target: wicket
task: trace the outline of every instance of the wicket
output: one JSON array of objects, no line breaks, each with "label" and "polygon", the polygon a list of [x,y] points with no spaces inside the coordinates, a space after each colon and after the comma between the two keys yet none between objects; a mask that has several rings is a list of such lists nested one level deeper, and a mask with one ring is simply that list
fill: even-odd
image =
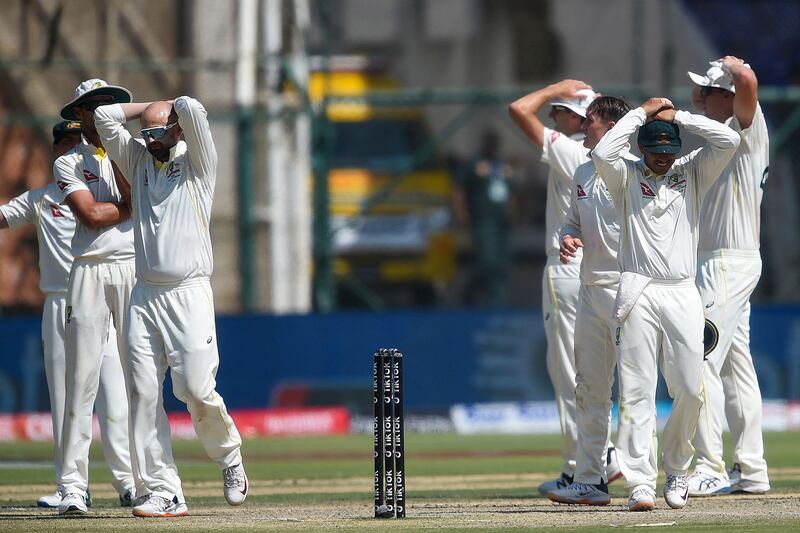
[{"label": "wicket", "polygon": [[374,415],[373,429],[374,441],[374,501],[376,518],[405,517],[405,476],[404,459],[403,376],[402,368],[403,354],[397,349],[380,348],[374,355],[373,371]]}]

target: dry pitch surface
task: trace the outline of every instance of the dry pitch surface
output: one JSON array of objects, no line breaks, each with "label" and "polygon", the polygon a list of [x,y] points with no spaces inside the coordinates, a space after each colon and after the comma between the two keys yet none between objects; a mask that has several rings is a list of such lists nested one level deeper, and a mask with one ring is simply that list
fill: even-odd
[{"label": "dry pitch surface", "polygon": [[[0,531],[124,531],[147,530],[216,531],[350,531],[487,530],[527,530],[541,528],[630,528],[647,527],[651,530],[691,530],[702,527],[767,531],[778,528],[784,531],[800,528],[800,494],[783,492],[760,496],[744,495],[692,499],[684,510],[670,510],[660,498],[655,511],[647,513],[627,512],[625,499],[615,497],[609,507],[560,506],[541,498],[491,499],[487,498],[413,499],[413,492],[409,493],[408,517],[401,520],[375,520],[369,502],[337,501],[335,495],[363,491],[368,499],[371,480],[359,477],[333,480],[306,480],[252,481],[251,499],[238,509],[224,505],[218,483],[186,483],[185,489],[190,498],[190,517],[169,519],[138,519],[131,516],[129,509],[95,506],[87,518],[72,519],[58,518],[55,511],[30,507],[13,507],[1,502],[35,501],[36,497],[50,490],[50,485],[0,486]],[[542,478],[538,475],[416,476],[410,490],[437,487],[452,489],[490,488],[495,486],[529,488],[532,495]],[[255,497],[288,493],[331,494],[331,504],[268,504],[257,502]],[[191,505],[191,497],[219,497],[219,505]],[[797,468],[772,470],[773,476],[797,476]],[[96,499],[115,497],[110,490],[100,490],[94,494]]]}]

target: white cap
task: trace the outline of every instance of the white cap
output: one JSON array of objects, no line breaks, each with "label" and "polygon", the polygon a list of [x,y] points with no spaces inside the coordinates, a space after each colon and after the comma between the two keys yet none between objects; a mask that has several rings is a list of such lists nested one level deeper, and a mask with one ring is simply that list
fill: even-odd
[{"label": "white cap", "polygon": [[[687,72],[691,80],[698,86],[713,87],[722,89],[730,92],[735,93],[735,87],[731,73],[722,67],[722,62],[718,61],[713,61],[709,63],[711,65],[704,76],[691,72]],[[744,67],[750,68],[749,64],[744,63]]]},{"label": "white cap", "polygon": [[582,89],[577,91],[577,96],[573,98],[558,98],[550,101],[550,106],[561,106],[569,109],[582,117],[586,118],[586,109],[589,105],[598,95],[592,89]]},{"label": "white cap", "polygon": [[93,97],[98,97],[103,96],[108,98],[108,103],[126,103],[131,102],[132,96],[129,90],[122,87],[110,85],[102,79],[89,79],[79,84],[75,90],[75,94],[74,99],[65,105],[61,111],[61,117],[67,120],[80,120],[74,113],[72,108],[83,101]]}]

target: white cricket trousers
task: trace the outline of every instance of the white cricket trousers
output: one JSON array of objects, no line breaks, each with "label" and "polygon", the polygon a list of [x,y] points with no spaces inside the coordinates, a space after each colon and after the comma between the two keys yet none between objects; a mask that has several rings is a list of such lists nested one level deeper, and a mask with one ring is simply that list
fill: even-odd
[{"label": "white cricket trousers", "polygon": [[685,475],[693,459],[694,449],[691,444],[703,399],[702,383],[703,361],[703,309],[699,293],[692,278],[678,281],[652,280],[645,289],[621,326],[618,367],[619,387],[619,424],[616,447],[628,489],[644,484],[655,491],[657,476],[657,445],[655,425],[657,374],[659,364],[673,402],[671,415],[663,432],[663,467],[666,474]]},{"label": "white cricket trousers", "polygon": [[[134,278],[134,262],[113,263],[76,259],[72,266],[67,297],[67,305],[65,325],[65,405],[62,440],[63,458],[62,472],[59,481],[59,490],[64,494],[77,493],[83,495],[88,487],[89,450],[92,438],[92,420],[93,408],[98,391],[103,357],[103,349],[107,342],[115,342],[109,336],[111,323],[117,331],[116,337],[123,378],[115,387],[124,391],[129,389],[127,356],[121,334],[124,330],[130,293]],[[133,478],[138,478],[134,465],[130,465]]]},{"label": "white cricket trousers", "polygon": [[611,398],[615,367],[617,363],[616,338],[618,324],[613,315],[617,286],[580,285],[575,327],[575,341],[577,438],[575,482],[593,484],[599,484],[608,480],[606,469],[606,454],[610,443],[612,402]]},{"label": "white cricket trousers", "polygon": [[[111,324],[109,331],[109,337],[102,351],[98,391],[95,405],[98,417],[105,460],[112,474],[112,484],[119,494],[123,495],[134,486],[130,463],[128,423],[128,402],[117,344],[116,330]],[[42,330],[45,370],[49,392],[55,452],[55,465],[56,483],[61,478],[63,461],[62,440],[66,397],[65,350],[64,328],[67,303],[66,293],[49,293],[46,298],[43,311]]]},{"label": "white cricket trousers", "polygon": [[562,264],[557,256],[549,257],[544,271],[542,288],[544,325],[547,342],[546,364],[554,391],[560,420],[562,440],[562,472],[570,476],[574,476],[577,436],[575,388],[576,387],[575,374],[574,335],[580,282],[580,261],[574,259],[567,265]]},{"label": "white cricket trousers", "polygon": [[223,399],[216,391],[215,378],[219,363],[212,290],[208,278],[193,278],[174,285],[155,285],[138,281],[132,292],[127,338],[132,374],[131,407],[134,435],[134,461],[138,466],[143,485],[141,493],[137,485],[137,495],[153,494],[170,499],[181,490],[171,446],[169,426],[158,421],[163,412],[163,382],[166,371],[170,368],[174,395],[187,405],[197,435],[209,456],[222,469],[242,463],[241,438],[225,406]]},{"label": "white cricket trousers", "polygon": [[727,417],[733,443],[733,462],[740,465],[743,479],[764,483],[769,483],[762,436],[762,404],[760,390],[750,350],[750,297],[761,276],[761,260],[759,251],[721,249],[714,252],[700,253],[696,282],[704,305],[706,317],[716,325],[719,331],[719,341],[715,350],[709,354],[705,365],[704,384],[706,395],[694,441],[697,452],[696,470],[727,479],[727,472],[723,457],[723,416]]}]

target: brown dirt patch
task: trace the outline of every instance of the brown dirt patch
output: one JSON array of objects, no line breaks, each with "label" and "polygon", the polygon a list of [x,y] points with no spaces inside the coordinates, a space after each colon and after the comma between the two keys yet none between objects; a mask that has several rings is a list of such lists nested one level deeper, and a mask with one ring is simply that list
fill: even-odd
[{"label": "brown dirt patch", "polygon": [[[535,487],[544,476],[521,475],[447,476],[416,476],[409,484],[408,518],[401,520],[384,520],[379,524],[383,531],[406,531],[450,528],[455,530],[499,528],[520,529],[605,526],[628,527],[663,525],[689,528],[693,524],[767,525],[780,521],[800,521],[799,493],[777,493],[760,496],[737,495],[691,500],[684,510],[671,510],[659,499],[656,511],[645,513],[629,513],[624,498],[613,498],[611,506],[593,507],[557,505],[541,498],[519,499],[414,499],[413,490],[442,489]],[[240,508],[200,506],[191,506],[190,517],[170,520],[134,519],[128,509],[94,508],[89,518],[77,520],[59,519],[54,511],[27,507],[9,507],[9,502],[30,501],[51,489],[50,485],[0,486],[0,530],[53,531],[80,529],[86,531],[127,531],[153,529],[208,530],[333,531],[375,531],[377,526],[368,497],[372,480],[364,478],[347,478],[334,480],[305,480],[253,481],[251,494],[326,493],[332,494],[364,491],[365,502],[339,502],[328,504],[259,504],[248,502]],[[188,497],[221,496],[219,483],[189,483],[185,488]],[[771,476],[789,476],[800,469],[771,470]],[[96,497],[112,498],[115,492],[97,487]]]}]

